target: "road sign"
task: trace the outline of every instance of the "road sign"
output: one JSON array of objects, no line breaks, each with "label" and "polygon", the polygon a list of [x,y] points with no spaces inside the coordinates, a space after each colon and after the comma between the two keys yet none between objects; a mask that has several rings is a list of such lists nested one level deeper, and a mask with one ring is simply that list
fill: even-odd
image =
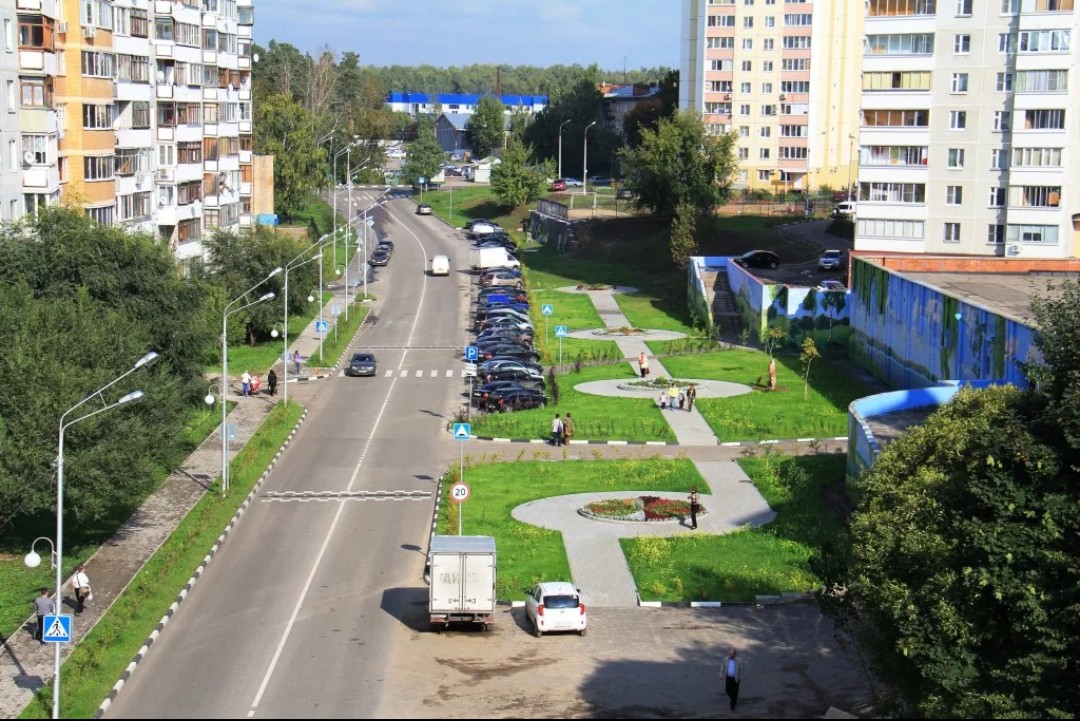
[{"label": "road sign", "polygon": [[329,322],[324,320],[315,320],[315,329],[317,333],[323,333],[327,332],[329,326]]},{"label": "road sign", "polygon": [[554,311],[553,310],[553,304],[542,304],[542,315],[547,316],[552,316]]},{"label": "road sign", "polygon": [[464,377],[476,377],[478,372],[478,367],[476,363],[466,363],[464,373]]},{"label": "road sign", "polygon": [[471,424],[469,423],[458,422],[453,424],[453,435],[456,440],[463,441],[469,440],[471,433]]},{"label": "road sign", "polygon": [[465,349],[465,357],[467,361],[475,361],[478,359],[479,353],[477,346],[467,346]]},{"label": "road sign", "polygon": [[335,316],[340,316],[343,311],[343,306],[340,304],[334,303],[336,304],[332,304],[331,310],[331,314]]},{"label": "road sign", "polygon": [[555,325],[555,335],[560,338],[565,337],[568,335],[567,325]]},{"label": "road sign", "polygon": [[451,500],[458,503],[462,503],[468,499],[471,491],[468,485],[463,482],[458,482],[453,485],[450,492]]},{"label": "road sign", "polygon": [[[70,614],[59,614],[57,615],[46,615],[43,619],[43,639],[46,642],[57,643],[70,643],[72,639],[72,630],[73,616]],[[466,488],[466,497],[467,499],[468,493]]]}]

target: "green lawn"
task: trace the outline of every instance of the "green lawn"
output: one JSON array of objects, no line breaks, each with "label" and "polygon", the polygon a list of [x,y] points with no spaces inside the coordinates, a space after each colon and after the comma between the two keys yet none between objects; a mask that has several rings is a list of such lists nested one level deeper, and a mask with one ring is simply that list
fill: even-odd
[{"label": "green lawn", "polygon": [[315,353],[307,361],[308,367],[318,367],[329,368],[333,366],[349,344],[369,312],[367,307],[358,300],[350,304],[349,318],[347,322],[343,313],[336,321],[330,318],[331,328],[323,342],[322,355]]},{"label": "green lawn", "polygon": [[[675,437],[653,398],[614,398],[585,394],[574,390],[573,386],[582,382],[605,379],[632,379],[636,376],[629,363],[619,363],[611,366],[584,367],[580,372],[571,372],[557,376],[559,387],[559,404],[555,406],[549,404],[547,408],[501,414],[487,414],[473,417],[473,433],[485,436],[522,438],[550,438],[551,421],[555,413],[571,413],[574,420],[574,439],[605,440],[675,441]],[[549,385],[548,393],[550,399],[552,389]]]},{"label": "green lawn", "polygon": [[[147,563],[88,636],[80,642],[63,666],[62,709],[66,718],[90,718],[195,569],[204,557],[295,425],[303,411],[300,406],[279,404],[232,462],[231,488],[227,496],[222,496],[215,485],[196,505],[166,542]],[[19,718],[48,718],[51,709],[51,684],[41,689]]]},{"label": "green lawn", "polygon": [[332,231],[333,227],[333,212],[329,203],[320,197],[313,197],[307,204],[290,219],[289,226],[300,227],[307,227],[313,231],[316,238]]},{"label": "green lawn", "polygon": [[672,307],[662,300],[651,296],[639,294],[616,294],[615,299],[623,313],[630,322],[632,327],[644,329],[662,329],[680,332],[690,335],[695,335],[696,331],[689,325],[685,308],[680,309]]},{"label": "green lawn", "polygon": [[846,436],[848,431],[848,406],[851,401],[881,390],[853,376],[848,366],[823,359],[813,362],[808,399],[804,401],[802,371],[798,356],[790,354],[777,354],[777,392],[762,389],[768,382],[768,355],[760,351],[740,349],[666,358],[662,362],[671,375],[680,378],[716,379],[746,384],[756,389],[752,393],[726,398],[698,399],[697,406],[720,441],[727,441]]},{"label": "green lawn", "polygon": [[[434,214],[447,221],[456,228],[462,228],[468,220],[474,218],[483,218],[497,222],[520,243],[524,240],[524,234],[520,232],[521,223],[528,215],[530,206],[509,210],[498,202],[490,186],[474,185],[463,187],[455,187],[452,191],[448,190],[425,192],[422,202],[431,205]],[[449,213],[452,193],[453,214]]]},{"label": "green lawn", "polygon": [[[633,490],[673,492],[684,496],[692,485],[703,486],[702,478],[689,460],[636,459],[611,461],[522,461],[465,468],[465,480],[473,491],[463,510],[463,532],[468,535],[487,535],[495,537],[498,556],[498,580],[497,597],[502,600],[521,600],[527,588],[541,580],[571,580],[561,533],[515,521],[511,515],[513,509],[526,502],[546,497],[587,492],[607,492]],[[443,483],[438,532],[444,534],[456,534],[458,526],[457,505],[449,501],[449,489],[457,479],[458,468],[456,463]]]},{"label": "green lawn", "polygon": [[823,501],[823,486],[844,481],[845,459],[841,454],[812,456],[748,458],[738,461],[778,516],[773,522],[762,527],[748,528],[721,536],[686,534],[671,538],[646,537],[620,540],[641,596],[647,600],[687,601],[716,600],[731,602],[753,602],[755,595],[811,591],[821,583],[809,566],[811,559],[820,556],[823,548],[848,543],[845,522]]},{"label": "green lawn", "polygon": [[[555,325],[566,325],[569,332],[602,328],[603,322],[588,296],[581,294],[560,292],[555,290],[539,290],[534,277],[530,273],[528,282],[531,293],[530,315],[537,335],[536,346],[542,353],[547,349],[546,363],[558,362],[559,341],[555,336]],[[614,341],[564,338],[562,342],[563,358],[564,363],[569,363],[581,356],[587,359],[591,357],[613,359],[622,357]],[[542,304],[552,303],[554,314],[546,319],[548,336],[544,341],[545,318],[542,314]]]}]

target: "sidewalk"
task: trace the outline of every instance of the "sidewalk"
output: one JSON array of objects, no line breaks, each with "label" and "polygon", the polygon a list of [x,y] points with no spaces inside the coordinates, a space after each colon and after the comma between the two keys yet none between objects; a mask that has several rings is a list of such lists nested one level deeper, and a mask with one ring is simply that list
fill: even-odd
[{"label": "sidewalk", "polygon": [[[87,572],[94,590],[94,603],[74,618],[73,638],[85,638],[148,560],[166,540],[221,473],[221,440],[216,429],[161,485],[87,562]],[[51,647],[41,645],[32,638],[36,619],[31,616],[19,631],[4,641],[0,654],[0,716],[7,718],[17,717],[32,699],[34,692],[52,680],[54,651]],[[240,451],[265,420],[273,406],[273,401],[264,394],[248,397],[240,395],[236,384],[230,384],[228,399],[236,403],[226,422],[236,426],[236,434],[230,445],[231,459]],[[311,348],[319,348],[313,320],[295,340],[291,349],[298,349],[306,358]],[[299,384],[290,388],[290,399],[305,406],[316,392],[310,384]],[[60,611],[72,613],[75,601],[67,579]],[[63,659],[71,653],[72,644],[62,647]]]}]

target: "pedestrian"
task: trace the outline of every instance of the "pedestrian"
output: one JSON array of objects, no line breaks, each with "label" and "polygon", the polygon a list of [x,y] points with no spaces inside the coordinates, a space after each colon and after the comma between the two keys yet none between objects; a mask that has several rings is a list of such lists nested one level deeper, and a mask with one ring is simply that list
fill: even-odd
[{"label": "pedestrian", "polygon": [[686,399],[684,392],[680,392],[678,396],[678,409],[683,411]]},{"label": "pedestrian", "polygon": [[249,396],[251,387],[251,376],[247,370],[245,370],[242,375],[241,379],[242,391],[242,396]]},{"label": "pedestrian", "polygon": [[276,393],[277,380],[278,380],[276,372],[272,369],[268,373],[267,379],[268,389],[268,394],[275,397]]},{"label": "pedestrian", "polygon": [[691,383],[688,388],[686,395],[687,399],[687,412],[692,411],[697,394],[695,384]]},{"label": "pedestrian", "polygon": [[568,411],[563,421],[563,434],[564,442],[568,445],[573,433],[573,422],[570,414]]},{"label": "pedestrian", "polygon": [[667,406],[667,394],[665,391],[661,391],[659,395],[658,402],[659,406],[661,410],[665,410]]},{"label": "pedestrian", "polygon": [[668,394],[669,398],[668,403],[669,410],[675,410],[675,406],[679,393],[678,385],[673,381],[668,390]]},{"label": "pedestrian", "polygon": [[91,584],[85,569],[85,565],[81,565],[77,567],[73,582],[73,586],[76,593],[76,613],[80,613],[84,611],[86,602],[92,601],[92,591]]},{"label": "pedestrian", "polygon": [[34,638],[44,645],[45,643],[43,636],[44,630],[44,620],[46,615],[56,614],[56,606],[54,601],[49,596],[49,589],[45,587],[39,589],[40,595],[34,601],[35,611],[37,618],[37,625]]},{"label": "pedestrian", "polygon": [[301,364],[304,359],[300,354],[298,350],[294,350],[292,357],[292,361],[294,365],[294,374],[299,376],[301,372]]},{"label": "pedestrian", "polygon": [[556,414],[553,420],[551,429],[552,435],[552,445],[557,447],[561,445],[562,436],[564,429],[563,423],[560,418],[560,414]]},{"label": "pedestrian", "polygon": [[690,524],[691,529],[696,530],[697,528],[697,515],[700,510],[698,492],[696,486],[692,486],[689,498]]},{"label": "pedestrian", "polygon": [[733,712],[736,708],[743,669],[743,664],[742,659],[736,656],[736,649],[732,647],[724,664],[724,668],[720,675],[725,679],[725,692],[730,700],[730,708]]},{"label": "pedestrian", "polygon": [[647,357],[644,351],[639,354],[639,358],[638,360],[641,377],[644,378],[648,376],[649,372],[649,362]]}]

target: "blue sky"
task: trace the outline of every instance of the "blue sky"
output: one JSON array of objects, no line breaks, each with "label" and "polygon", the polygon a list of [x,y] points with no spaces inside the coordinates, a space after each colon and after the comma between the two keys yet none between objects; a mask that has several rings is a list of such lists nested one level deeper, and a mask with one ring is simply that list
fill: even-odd
[{"label": "blue sky", "polygon": [[255,40],[264,46],[270,39],[290,43],[308,53],[328,44],[335,52],[356,51],[363,65],[424,64],[443,66],[483,63],[547,65],[596,63],[609,71],[627,67],[677,66],[679,58],[678,34],[682,0],[254,0],[256,11]]}]

